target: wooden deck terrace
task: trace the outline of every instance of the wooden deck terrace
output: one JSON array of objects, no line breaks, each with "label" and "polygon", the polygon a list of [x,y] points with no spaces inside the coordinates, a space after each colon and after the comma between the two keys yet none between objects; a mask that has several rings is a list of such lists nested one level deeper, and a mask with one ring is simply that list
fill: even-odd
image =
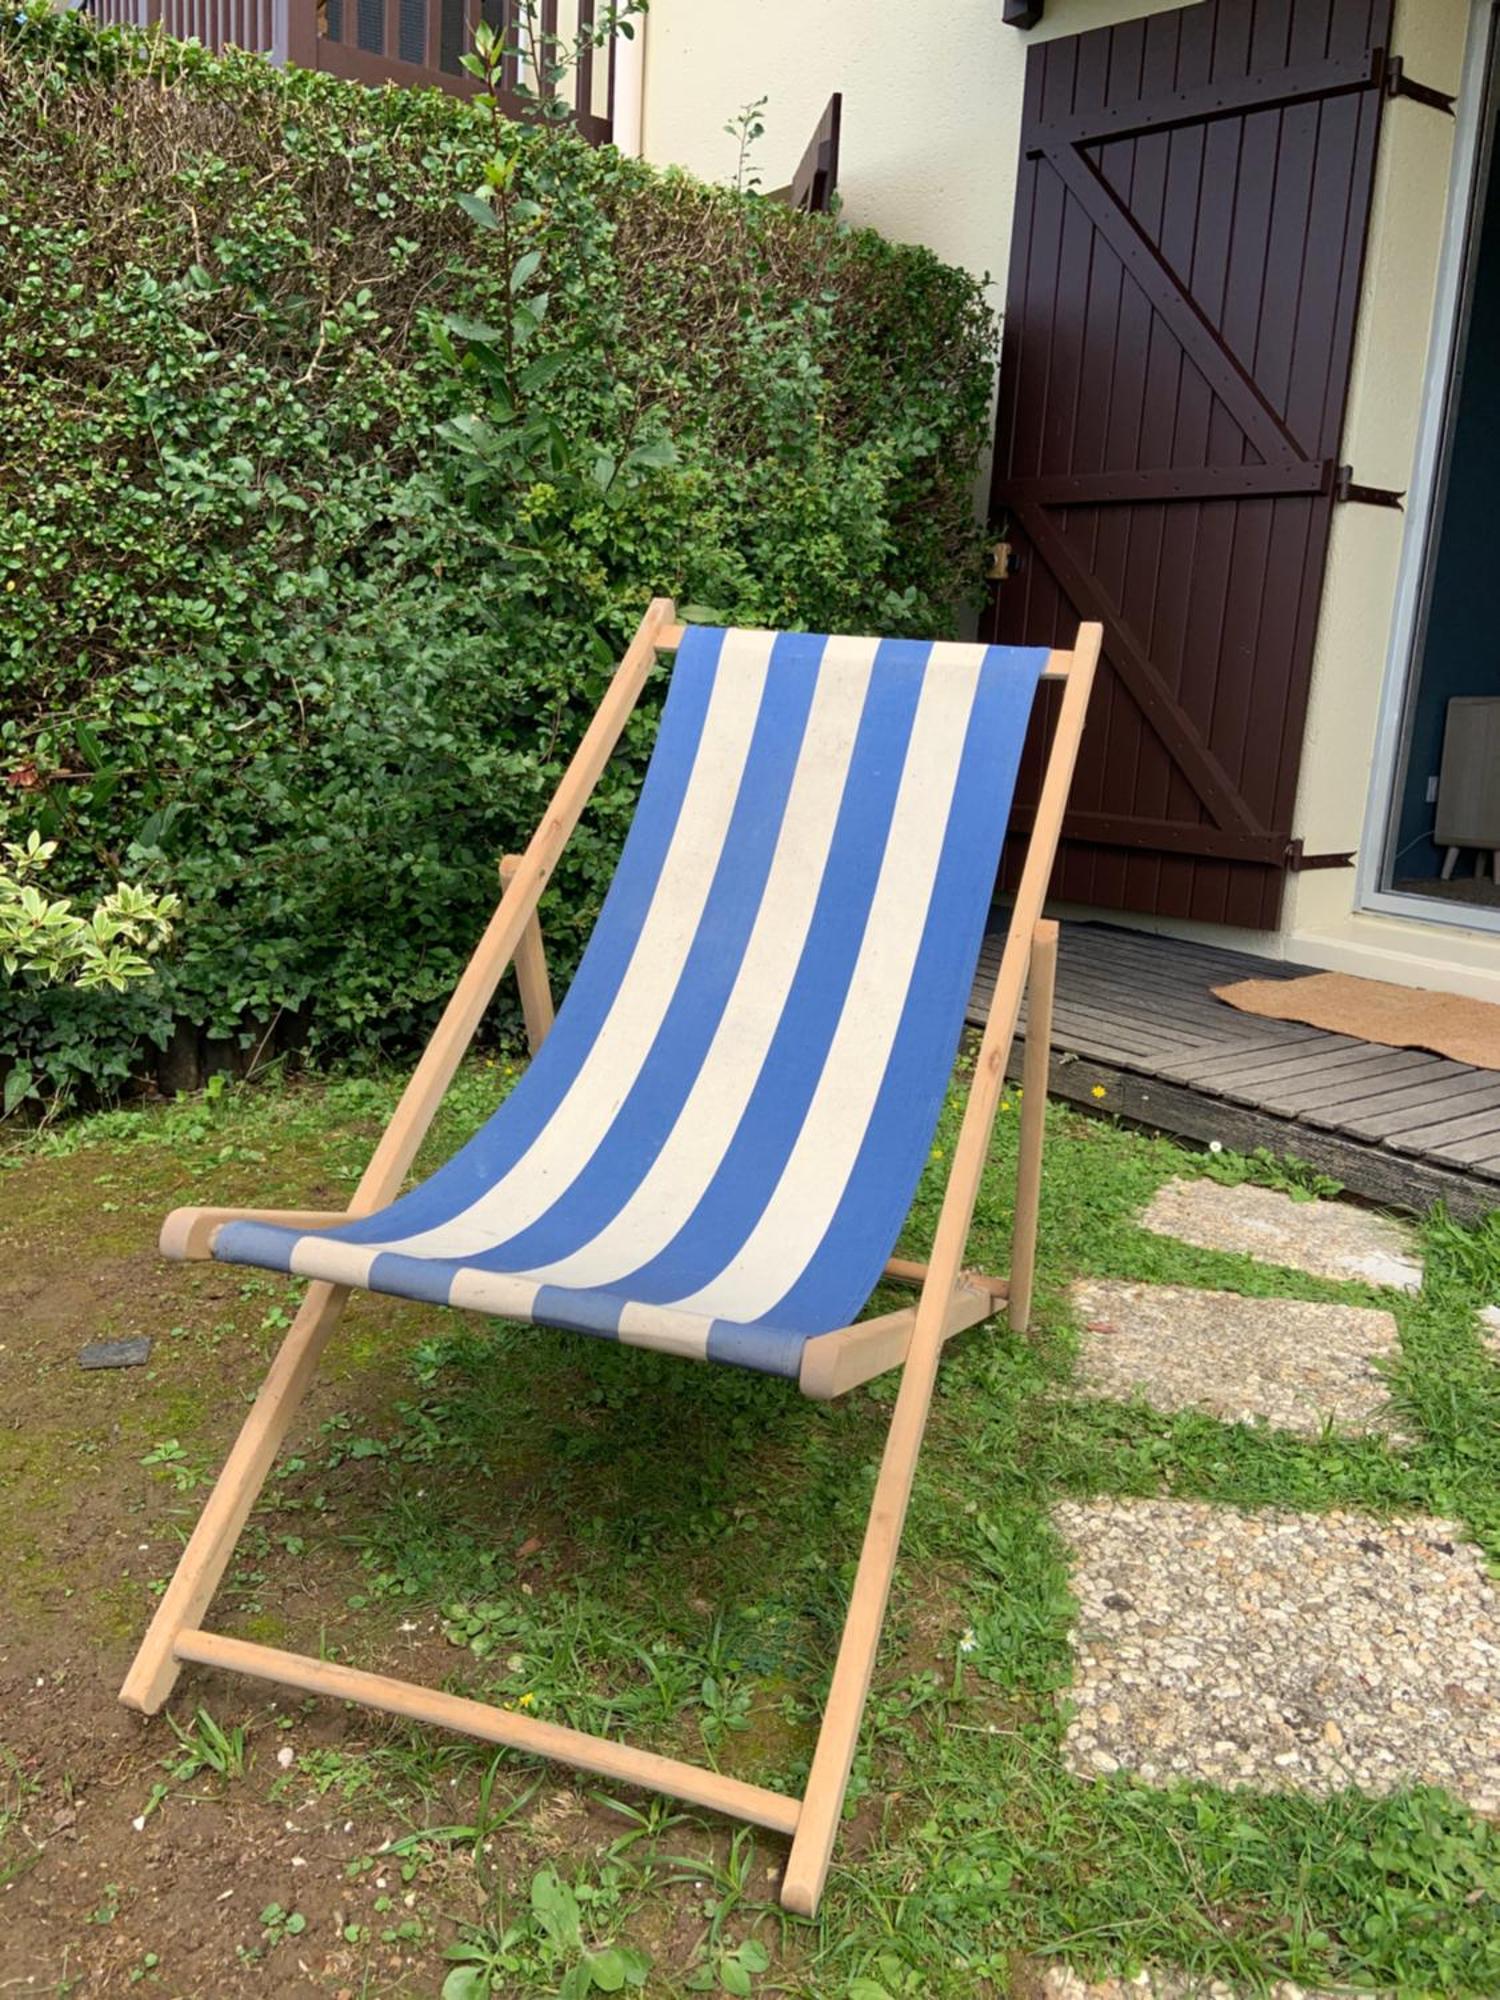
[{"label": "wooden deck terrace", "polygon": [[[1455,1216],[1471,1220],[1500,1205],[1500,1071],[1476,1068],[1417,1050],[1392,1048],[1305,1026],[1248,1016],[1215,997],[1211,987],[1245,977],[1292,979],[1313,969],[1207,945],[1100,923],[1063,923],[1049,1085],[1055,1096],[1195,1141],[1300,1157],[1367,1199],[1395,1208],[1424,1209],[1441,1199]],[[970,1007],[970,1020],[980,1019],[993,985],[1001,939],[985,940]],[[1018,1075],[1023,1051],[1019,1039],[1010,1067]]]}]

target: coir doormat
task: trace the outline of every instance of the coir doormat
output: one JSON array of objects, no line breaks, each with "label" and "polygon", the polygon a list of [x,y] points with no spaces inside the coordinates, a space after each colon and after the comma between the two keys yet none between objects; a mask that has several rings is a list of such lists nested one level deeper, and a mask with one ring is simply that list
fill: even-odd
[{"label": "coir doormat", "polygon": [[1336,973],[1319,973],[1290,980],[1244,980],[1212,989],[1217,997],[1242,1011],[1266,1018],[1295,1022],[1384,1045],[1426,1050],[1465,1064],[1500,1070],[1500,1005],[1458,996]]}]

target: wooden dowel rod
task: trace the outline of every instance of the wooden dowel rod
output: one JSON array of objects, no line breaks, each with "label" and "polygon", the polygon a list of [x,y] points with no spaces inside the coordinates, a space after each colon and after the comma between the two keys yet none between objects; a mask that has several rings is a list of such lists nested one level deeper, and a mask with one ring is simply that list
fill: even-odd
[{"label": "wooden dowel rod", "polygon": [[[515,965],[529,1052],[534,1056],[553,1024],[555,1014],[542,934],[537,914],[534,910],[516,946]],[[519,856],[505,856],[500,863],[499,870],[502,887],[507,887],[519,866]]]},{"label": "wooden dowel rod", "polygon": [[[929,1267],[926,1263],[894,1256],[885,1264],[883,1276],[894,1283],[922,1286],[925,1282]],[[963,1281],[970,1286],[987,1292],[996,1300],[1007,1299],[1010,1289],[1010,1281],[1005,1278],[965,1270],[962,1274]]]},{"label": "wooden dowel rod", "polygon": [[1038,922],[1034,933],[1028,984],[1028,1014],[1024,1056],[1016,1195],[1012,1244],[1009,1322],[1013,1331],[1024,1332],[1029,1327],[1035,1268],[1052,1021],[1060,929],[1054,919]]},{"label": "wooden dowel rod", "polygon": [[618,1781],[675,1796],[693,1804],[788,1835],[796,1828],[801,1803],[794,1798],[681,1761],[522,1714],[397,1679],[197,1629],[179,1631],[174,1648],[177,1659],[220,1668],[449,1729]]}]

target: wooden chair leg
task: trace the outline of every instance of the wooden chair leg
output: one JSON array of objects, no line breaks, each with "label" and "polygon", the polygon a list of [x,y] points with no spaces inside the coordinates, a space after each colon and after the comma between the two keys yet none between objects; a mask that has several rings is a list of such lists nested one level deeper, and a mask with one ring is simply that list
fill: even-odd
[{"label": "wooden chair leg", "polygon": [[789,1911],[810,1917],[816,1913],[825,1882],[874,1667],[918,1457],[933,1392],[939,1349],[930,1344],[905,1365],[875,1489],[869,1519],[807,1786],[782,1883],[781,1902]]},{"label": "wooden chair leg", "polygon": [[349,1296],[348,1288],[317,1281],[311,1285],[206,1504],[121,1688],[120,1699],[125,1705],[150,1715],[157,1712],[170,1694],[181,1670],[173,1648],[179,1633],[200,1626],[292,1420],[314,1376],[319,1359]]},{"label": "wooden chair leg", "polygon": [[1038,922],[1033,936],[1028,987],[1028,1010],[1023,1067],[1020,1135],[1009,1294],[1009,1323],[1014,1332],[1024,1333],[1029,1327],[1035,1266],[1045,1118],[1059,935],[1059,925],[1051,919]]},{"label": "wooden chair leg", "polygon": [[[517,945],[514,960],[529,1051],[535,1056],[553,1023],[555,1013],[539,919],[533,911]],[[506,856],[499,862],[502,888],[508,888],[511,877],[520,865],[520,856]]]}]

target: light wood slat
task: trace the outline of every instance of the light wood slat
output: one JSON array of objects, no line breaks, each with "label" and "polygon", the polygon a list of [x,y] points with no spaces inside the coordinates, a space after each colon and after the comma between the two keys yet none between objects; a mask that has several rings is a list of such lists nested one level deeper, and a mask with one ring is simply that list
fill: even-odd
[{"label": "light wood slat", "polygon": [[1226,983],[1235,978],[1291,979],[1307,975],[1311,968],[1158,933],[1103,926],[1079,925],[1065,932],[1064,951],[1070,934],[1090,931],[1089,946],[1105,940],[1123,955],[1134,954],[1145,962],[1166,947],[1177,976],[1191,968],[1202,972],[1209,983]]},{"label": "light wood slat", "polygon": [[1190,992],[1157,994],[1111,980],[1103,970],[1085,969],[1072,965],[1059,969],[1058,992],[1072,1003],[1085,1002],[1108,1009],[1116,1018],[1131,1018],[1153,1026],[1170,1023],[1180,1031],[1190,1031],[1200,1043],[1220,1038],[1222,1003],[1202,1002]]},{"label": "light wood slat", "polygon": [[1395,1150],[1440,1153],[1448,1153],[1451,1143],[1489,1132],[1500,1133],[1500,1106],[1491,1105],[1460,1115],[1437,1119],[1430,1124],[1412,1129],[1398,1136],[1391,1142]]},{"label": "light wood slat", "polygon": [[1133,946],[1122,949],[1114,944],[1080,939],[1075,935],[1066,939],[1061,959],[1065,970],[1084,965],[1152,990],[1171,991],[1186,985],[1199,991],[1215,1007],[1234,1014],[1241,1012],[1213,995],[1211,988],[1247,976],[1246,969],[1237,963],[1226,965],[1212,958],[1186,959],[1161,953],[1162,939],[1153,939],[1147,947]]},{"label": "light wood slat", "polygon": [[1231,1084],[1259,1088],[1259,1080],[1268,1073],[1300,1075],[1312,1069],[1325,1071],[1366,1055],[1370,1046],[1347,1037],[1329,1035],[1314,1037],[1292,1048],[1240,1052],[1225,1050],[1197,1057],[1173,1070],[1182,1081],[1205,1080],[1205,1085],[1223,1095]]},{"label": "light wood slat", "polygon": [[[1446,1109],[1457,1115],[1500,1101],[1500,1078],[1493,1072],[1474,1072],[1474,1078],[1457,1077],[1445,1088],[1429,1088],[1412,1093],[1399,1103],[1394,1100],[1403,1094],[1394,1092],[1391,1104],[1382,1111],[1361,1112],[1351,1123],[1350,1129],[1381,1139],[1431,1123],[1435,1111]],[[1475,1079],[1486,1076],[1492,1080],[1481,1084]]]},{"label": "light wood slat", "polygon": [[703,1768],[522,1714],[386,1676],[198,1629],[179,1632],[172,1647],[177,1660],[213,1666],[442,1727],[585,1770],[614,1781],[646,1787],[784,1834],[794,1833],[800,1814],[800,1801]]},{"label": "light wood slat", "polygon": [[1303,1112],[1336,1106],[1347,1106],[1355,1093],[1377,1087],[1381,1080],[1400,1078],[1408,1081],[1425,1074],[1432,1067],[1432,1059],[1421,1052],[1394,1053],[1384,1060],[1367,1066],[1353,1063],[1344,1065],[1319,1086],[1313,1078],[1308,1080],[1314,1086],[1301,1094],[1298,1109]]},{"label": "light wood slat", "polygon": [[1173,1066],[1171,1073],[1176,1080],[1197,1083],[1200,1077],[1207,1079],[1203,1087],[1219,1092],[1230,1082],[1254,1091],[1285,1078],[1296,1079],[1316,1070],[1327,1075],[1330,1056],[1346,1052],[1336,1045],[1332,1049],[1324,1038],[1314,1033],[1298,1043],[1275,1042],[1258,1045],[1227,1045],[1201,1055],[1196,1054]]},{"label": "light wood slat", "polygon": [[1305,1110],[1327,1108],[1326,1090],[1331,1082],[1352,1095],[1366,1084],[1391,1073],[1388,1061],[1383,1054],[1362,1061],[1356,1060],[1340,1066],[1340,1072],[1330,1079],[1316,1074],[1278,1084],[1259,1093],[1257,1099],[1267,1110],[1281,1116],[1301,1116]]},{"label": "light wood slat", "polygon": [[1442,1095],[1446,1100],[1467,1078],[1484,1079],[1500,1083],[1500,1074],[1444,1058],[1436,1058],[1430,1069],[1393,1082],[1388,1088],[1378,1086],[1365,1098],[1356,1097],[1346,1107],[1354,1114],[1367,1107],[1390,1110],[1392,1098],[1401,1102],[1427,1095]]},{"label": "light wood slat", "polygon": [[1233,1021],[1249,1018],[1234,1015],[1226,1025],[1220,1003],[1203,1003],[1190,992],[1158,994],[1111,979],[1104,970],[1073,965],[1059,969],[1058,993],[1070,1001],[1089,1004],[1102,1009],[1113,1019],[1129,1018],[1153,1027],[1169,1022],[1179,1029],[1191,1031],[1200,1039],[1218,1039],[1227,1025],[1232,1031]]},{"label": "light wood slat", "polygon": [[1482,1133],[1453,1143],[1435,1142],[1430,1144],[1423,1156],[1442,1163],[1459,1165],[1475,1170],[1492,1171],[1500,1161],[1500,1130],[1486,1134]]}]

